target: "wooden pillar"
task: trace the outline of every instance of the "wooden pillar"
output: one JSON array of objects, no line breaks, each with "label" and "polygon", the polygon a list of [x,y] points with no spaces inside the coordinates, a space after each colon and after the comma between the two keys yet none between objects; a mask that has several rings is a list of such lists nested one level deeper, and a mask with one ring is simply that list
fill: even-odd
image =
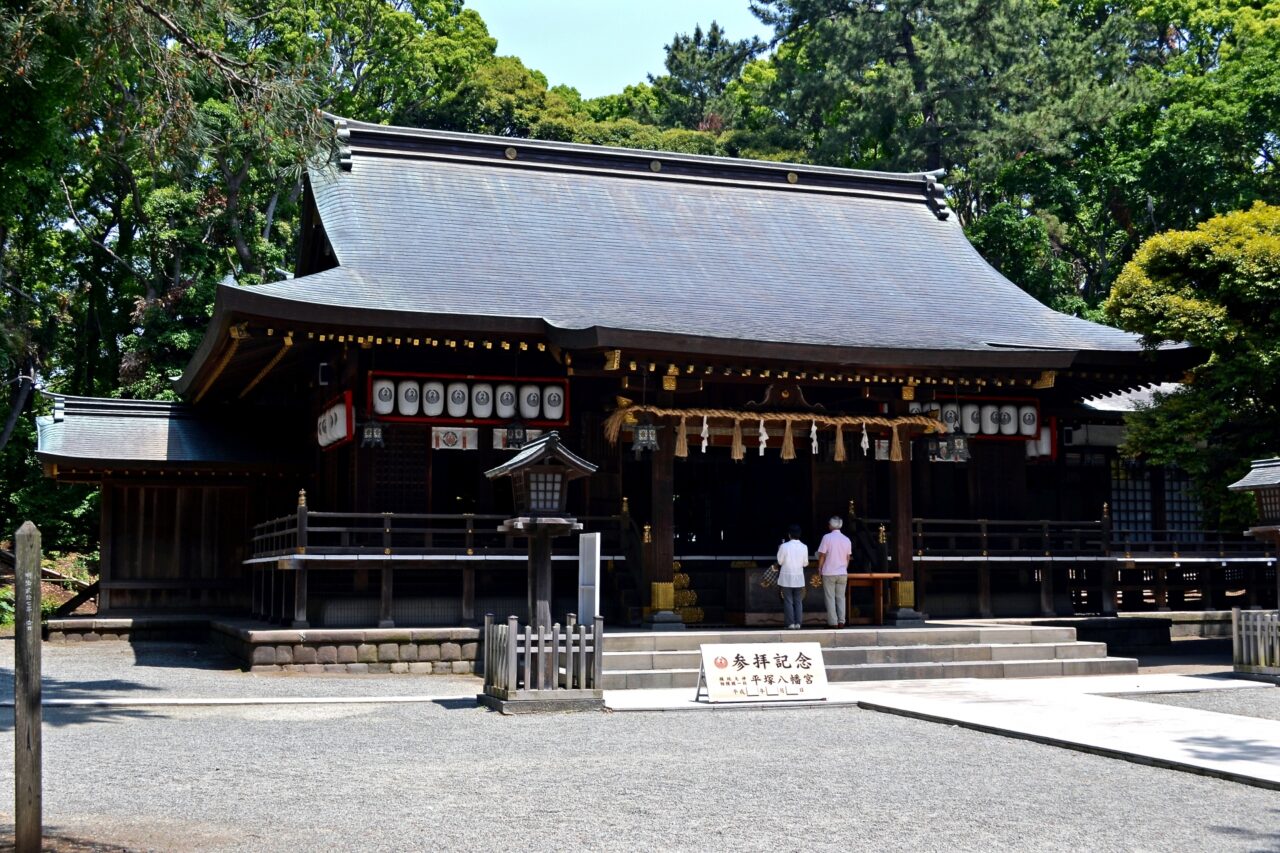
[{"label": "wooden pillar", "polygon": [[1056,615],[1054,599],[1054,562],[1046,561],[1041,564],[1040,573],[1040,607],[1042,616],[1052,616]]},{"label": "wooden pillar", "polygon": [[529,616],[535,626],[544,629],[551,627],[551,595],[552,591],[551,562],[551,534],[545,527],[538,527],[533,535],[529,539],[529,577],[528,598]]},{"label": "wooden pillar", "polygon": [[100,617],[107,614],[111,607],[111,592],[108,588],[110,582],[113,578],[112,563],[114,556],[114,539],[113,535],[114,515],[114,499],[115,487],[111,481],[104,481],[101,486],[100,531],[99,587],[97,613]]},{"label": "wooden pillar", "polygon": [[38,853],[42,848],[42,782],[41,633],[40,582],[41,568],[41,535],[36,526],[27,520],[15,535],[16,564],[15,569],[15,672],[14,717],[15,749],[15,849],[19,853]]},{"label": "wooden pillar", "polygon": [[671,583],[674,579],[674,449],[675,435],[663,435],[659,449],[651,454],[651,522],[652,544],[646,549],[647,555],[645,570],[645,589],[651,589],[651,583]]},{"label": "wooden pillar", "polygon": [[462,568],[462,619],[468,623],[475,620],[475,592],[476,570],[472,564],[468,563]]},{"label": "wooden pillar", "polygon": [[382,567],[381,574],[381,587],[380,608],[378,628],[389,628],[394,627],[392,604],[393,596],[394,568],[390,562],[385,562]]},{"label": "wooden pillar", "polygon": [[295,571],[293,616],[292,627],[302,629],[308,628],[307,613],[307,605],[308,593],[307,589],[308,571],[304,563],[299,562]]},{"label": "wooden pillar", "polygon": [[893,533],[892,552],[894,556],[894,571],[901,574],[901,580],[897,582],[896,594],[894,598],[896,609],[889,620],[896,623],[921,621],[921,614],[916,610],[915,577],[912,542],[911,443],[904,429],[901,443],[903,459],[890,463],[893,469]]}]

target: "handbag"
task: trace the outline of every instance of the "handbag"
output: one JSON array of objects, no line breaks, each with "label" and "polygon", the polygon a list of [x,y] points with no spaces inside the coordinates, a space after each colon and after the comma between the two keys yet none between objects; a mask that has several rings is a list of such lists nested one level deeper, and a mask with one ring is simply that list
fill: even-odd
[{"label": "handbag", "polygon": [[763,572],[760,582],[761,588],[769,588],[775,585],[779,576],[780,568],[776,563],[773,564]]}]

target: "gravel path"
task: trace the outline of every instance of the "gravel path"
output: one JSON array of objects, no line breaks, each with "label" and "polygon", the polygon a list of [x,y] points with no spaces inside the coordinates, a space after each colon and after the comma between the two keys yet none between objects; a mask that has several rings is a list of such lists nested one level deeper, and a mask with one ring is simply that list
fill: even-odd
[{"label": "gravel path", "polygon": [[[583,714],[509,718],[478,709],[465,698],[415,705],[294,705],[45,710],[45,821],[59,834],[136,849],[237,851],[458,849],[737,850],[1155,851],[1251,851],[1280,849],[1280,801],[1275,792],[854,708],[688,713]],[[178,645],[145,645],[136,665],[125,644],[45,657],[64,692],[78,675],[158,694],[283,689],[290,695],[330,695],[339,690],[442,692],[447,682],[474,694],[471,679],[249,676],[216,668],[186,669],[175,666],[195,648]],[[0,773],[0,823],[12,824],[13,779]],[[0,766],[12,766],[12,738],[0,737]],[[12,732],[12,713],[3,711],[0,730]]]},{"label": "gravel path", "polygon": [[1272,687],[1259,689],[1207,691],[1198,693],[1160,694],[1126,697],[1134,700],[1196,709],[1234,715],[1280,721],[1280,689]]},{"label": "gravel path", "polygon": [[[241,671],[237,662],[212,645],[175,642],[148,642],[135,645],[123,642],[69,645],[51,644],[43,645],[42,670],[45,699],[88,698],[212,698],[402,696],[474,696],[482,686],[477,677],[440,675],[252,674]],[[0,700],[13,701],[14,640],[0,638]]]}]

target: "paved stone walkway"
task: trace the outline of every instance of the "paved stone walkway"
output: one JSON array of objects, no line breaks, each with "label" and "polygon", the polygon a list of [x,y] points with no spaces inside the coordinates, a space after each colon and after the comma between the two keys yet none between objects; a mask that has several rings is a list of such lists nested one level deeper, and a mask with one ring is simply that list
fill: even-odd
[{"label": "paved stone walkway", "polygon": [[[1049,679],[957,679],[831,684],[831,698],[824,704],[847,705],[945,723],[1133,761],[1192,772],[1280,790],[1280,722],[1178,707],[1126,701],[1124,695],[1212,690],[1275,689],[1266,684],[1229,678],[1177,675],[1108,675]],[[729,710],[743,705],[711,705],[694,701],[692,689],[637,691],[606,691],[606,705],[614,711]]]}]

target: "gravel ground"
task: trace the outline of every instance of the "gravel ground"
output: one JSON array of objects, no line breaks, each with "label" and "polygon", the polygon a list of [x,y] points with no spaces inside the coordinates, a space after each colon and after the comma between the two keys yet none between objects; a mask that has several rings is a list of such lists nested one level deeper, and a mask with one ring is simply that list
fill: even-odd
[{"label": "gravel ground", "polygon": [[[42,671],[45,699],[139,697],[149,699],[176,697],[191,698],[407,696],[474,696],[481,688],[481,680],[472,676],[425,675],[252,674],[241,671],[236,661],[211,644],[170,642],[125,643],[116,641],[85,645],[43,644]],[[13,700],[14,640],[0,638],[0,700]]]},{"label": "gravel ground", "polygon": [[1159,694],[1125,697],[1139,701],[1184,707],[1227,714],[1280,721],[1280,689],[1269,687],[1257,689],[1224,690],[1193,693]]},{"label": "gravel ground", "polygon": [[[1280,801],[1275,792],[856,708],[502,717],[461,698],[416,705],[294,705],[45,710],[45,823],[62,836],[132,849],[181,850],[402,850],[406,849],[779,850],[1255,851],[1280,849]],[[330,695],[342,690],[389,693],[401,683],[407,692],[439,694],[447,681],[474,692],[467,679],[335,677],[253,677],[215,668],[180,669],[181,645],[145,646],[136,666],[124,647],[45,656],[65,692],[79,676],[111,684],[139,684],[153,694],[230,695],[243,686]],[[12,808],[13,775],[0,773],[0,807]],[[12,738],[1,737],[0,766],[12,766]],[[12,731],[12,713],[3,711],[0,729]],[[12,824],[12,812],[0,810],[0,823]]]}]

